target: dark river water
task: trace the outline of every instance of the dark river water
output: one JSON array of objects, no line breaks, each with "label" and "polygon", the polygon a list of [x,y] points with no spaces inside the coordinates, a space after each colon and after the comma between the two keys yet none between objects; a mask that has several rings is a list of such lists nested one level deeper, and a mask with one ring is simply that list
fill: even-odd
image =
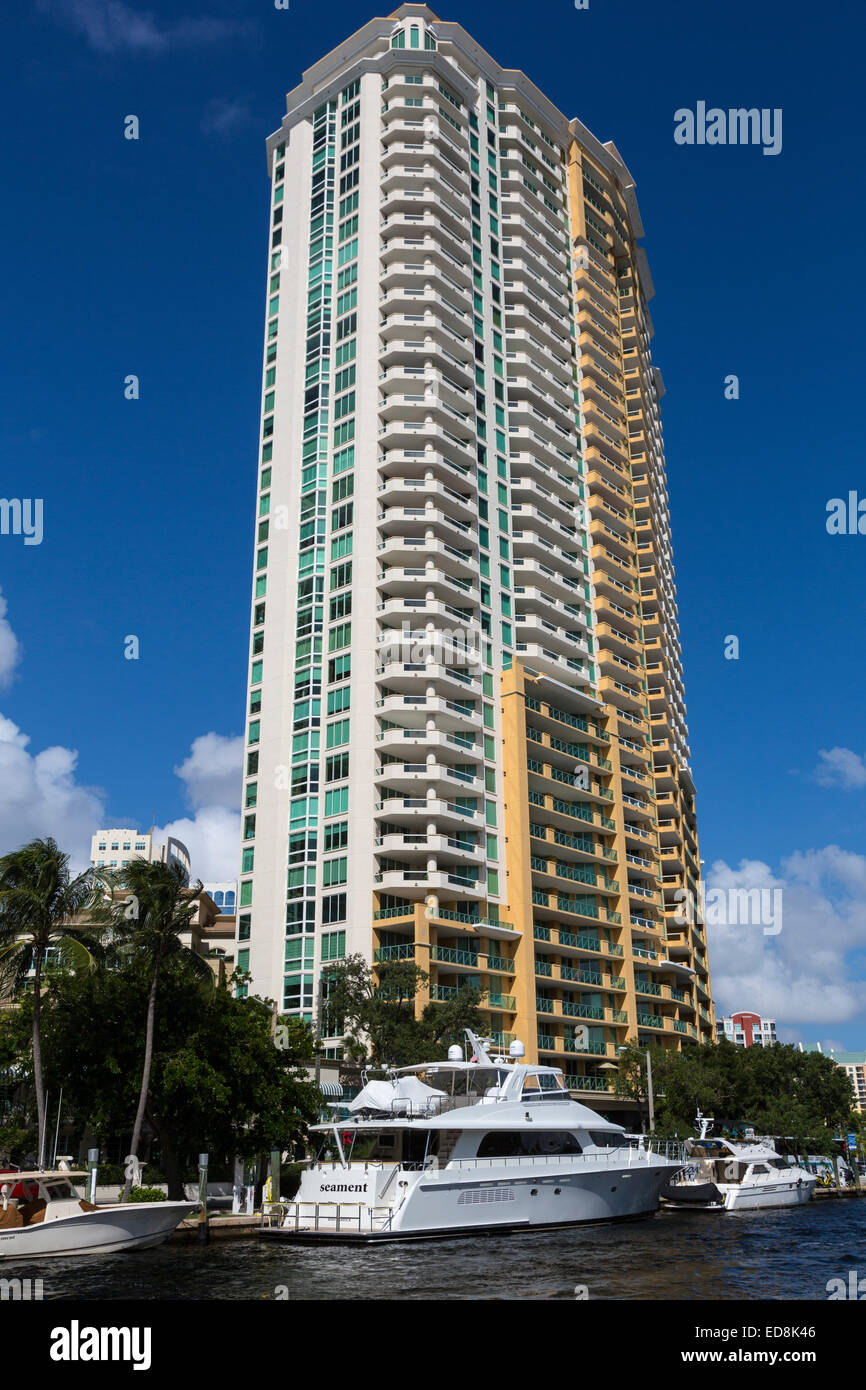
[{"label": "dark river water", "polygon": [[664,1212],[636,1223],[532,1234],[349,1248],[280,1245],[252,1238],[215,1240],[206,1249],[186,1242],[128,1254],[44,1261],[40,1267],[8,1262],[1,1274],[43,1279],[43,1299],[245,1300],[488,1299],[651,1299],[710,1300],[787,1299],[827,1300],[827,1282],[856,1270],[866,1276],[866,1200],[815,1201],[801,1208],[738,1214]]}]

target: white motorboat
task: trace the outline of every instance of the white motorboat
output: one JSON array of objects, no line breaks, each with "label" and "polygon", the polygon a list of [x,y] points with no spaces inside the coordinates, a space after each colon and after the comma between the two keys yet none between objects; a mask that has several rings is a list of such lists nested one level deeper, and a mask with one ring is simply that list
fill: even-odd
[{"label": "white motorboat", "polygon": [[87,1254],[104,1254],[156,1245],[168,1238],[179,1222],[196,1210],[199,1203],[187,1201],[168,1201],[95,1206],[81,1197],[72,1180],[87,1178],[86,1172],[59,1168],[0,1174],[0,1259],[30,1259]]},{"label": "white motorboat", "polygon": [[724,1138],[712,1138],[709,1133],[713,1120],[698,1113],[700,1131],[698,1139],[685,1141],[689,1162],[679,1175],[662,1189],[662,1200],[666,1206],[705,1210],[726,1211],[799,1205],[810,1200],[817,1181],[816,1177],[805,1169],[788,1162],[766,1141],[741,1143]]},{"label": "white motorboat", "polygon": [[624,1129],[571,1099],[559,1068],[521,1063],[522,1044],[512,1043],[509,1057],[491,1055],[490,1045],[467,1030],[473,1056],[466,1062],[460,1047],[449,1049],[449,1060],[398,1069],[385,1081],[370,1081],[351,1104],[352,1118],[314,1127],[324,1136],[323,1153],[303,1170],[295,1201],[264,1204],[261,1237],[302,1241],[410,1240],[618,1221],[649,1215],[658,1209],[660,1188],[682,1166],[683,1145],[666,1145],[627,1136]]}]

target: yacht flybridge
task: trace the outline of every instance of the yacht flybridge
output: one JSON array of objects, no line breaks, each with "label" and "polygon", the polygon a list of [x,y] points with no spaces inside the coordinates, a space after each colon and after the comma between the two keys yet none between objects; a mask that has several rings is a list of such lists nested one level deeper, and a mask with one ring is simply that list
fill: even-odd
[{"label": "yacht flybridge", "polygon": [[674,1180],[663,1187],[662,1196],[666,1206],[722,1211],[798,1205],[810,1201],[817,1179],[805,1169],[789,1163],[766,1142],[739,1143],[725,1138],[711,1137],[712,1118],[698,1113],[699,1138],[686,1141],[686,1150],[690,1162]]},{"label": "yacht flybridge", "polygon": [[682,1145],[659,1145],[633,1136],[571,1099],[559,1068],[522,1064],[523,1044],[512,1043],[508,1057],[492,1054],[488,1042],[465,1030],[472,1054],[467,1062],[460,1047],[451,1047],[448,1060],[398,1069],[386,1080],[368,1082],[350,1106],[353,1118],[315,1127],[323,1137],[322,1152],[304,1170],[294,1202],[265,1204],[261,1237],[299,1241],[419,1239],[623,1220],[647,1215],[658,1209],[660,1189],[683,1164]]}]

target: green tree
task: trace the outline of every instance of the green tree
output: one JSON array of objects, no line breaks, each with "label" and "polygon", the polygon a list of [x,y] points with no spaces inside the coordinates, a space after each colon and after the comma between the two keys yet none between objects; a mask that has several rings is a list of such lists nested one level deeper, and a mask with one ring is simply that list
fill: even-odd
[{"label": "green tree", "polygon": [[362,955],[353,955],[329,968],[327,979],[327,1028],[329,1035],[343,1034],[346,1054],[360,1060],[368,1060],[374,1065],[410,1065],[446,1057],[449,1044],[463,1041],[463,1030],[468,1027],[480,1033],[485,1028],[480,1009],[481,995],[477,990],[465,985],[448,1001],[427,1003],[420,1017],[416,1017],[415,998],[419,989],[430,977],[413,962],[403,960],[384,962],[377,967],[378,981]]},{"label": "green tree", "polygon": [[32,1123],[32,1106],[28,1106],[28,1095],[32,1097],[32,1010],[27,999],[22,1007],[0,1010],[0,1168],[7,1166],[14,1159],[35,1147],[36,1131]]},{"label": "green tree", "polygon": [[[804,1144],[806,1140],[827,1144],[832,1132],[847,1124],[852,1100],[844,1073],[820,1053],[802,1053],[790,1046],[739,1048],[725,1040],[680,1051],[651,1047],[656,1103],[657,1128],[664,1133],[694,1133],[697,1112],[714,1117],[716,1133],[741,1134],[744,1127],[751,1124],[758,1133],[784,1135]],[[639,1096],[642,1100],[644,1063],[631,1049],[622,1055],[617,1085],[622,1094],[636,1095],[635,1077],[641,1078]]]},{"label": "green tree", "polygon": [[[298,1020],[283,1020],[275,1042],[272,1008],[258,999],[237,999],[224,981],[204,982],[186,954],[175,952],[163,961],[154,1009],[153,1047],[145,1114],[172,1197],[183,1197],[183,1169],[204,1149],[215,1161],[230,1161],[235,1155],[250,1159],[275,1148],[292,1149],[304,1142],[307,1125],[317,1117],[321,1095],[298,1065],[314,1053],[309,1027]],[[46,1072],[52,1087],[65,1078],[64,1111],[79,1138],[87,1132],[103,1141],[126,1130],[136,1101],[152,979],[148,958],[119,957],[115,967],[79,976],[48,993],[45,1020]]]},{"label": "green tree", "polygon": [[37,1109],[37,1162],[44,1162],[46,1135],[46,1109],[41,1036],[42,993],[50,951],[54,951],[60,966],[77,966],[91,962],[98,935],[90,924],[80,920],[94,902],[95,884],[92,869],[73,877],[69,869],[69,858],[52,838],[36,839],[0,858],[0,993],[20,993],[32,980],[32,1069]]},{"label": "green tree", "polygon": [[[121,956],[146,962],[150,980],[147,1000],[143,1058],[140,1087],[129,1153],[137,1159],[147,1105],[153,1058],[156,1005],[161,973],[169,960],[183,955],[191,969],[203,980],[212,981],[213,975],[204,958],[182,942],[181,937],[188,930],[197,911],[201,883],[188,884],[185,872],[177,862],[164,863],[135,858],[115,873],[103,876],[111,898],[96,915],[110,929],[111,937]],[[134,1180],[131,1167],[125,1183],[122,1200],[127,1202]]]}]

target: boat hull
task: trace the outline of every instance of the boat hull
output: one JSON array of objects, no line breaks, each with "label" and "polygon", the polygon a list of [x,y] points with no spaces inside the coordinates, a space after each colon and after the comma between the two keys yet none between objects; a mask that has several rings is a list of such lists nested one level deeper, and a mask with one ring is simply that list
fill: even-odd
[{"label": "boat hull", "polygon": [[744,1188],[727,1191],[725,1199],[725,1210],[736,1210],[795,1206],[803,1204],[810,1200],[815,1184],[803,1182],[802,1186],[788,1185],[762,1190]]},{"label": "boat hull", "polygon": [[654,1209],[643,1213],[605,1218],[593,1218],[583,1221],[492,1223],[470,1227],[460,1226],[439,1228],[427,1231],[386,1229],[378,1231],[343,1230],[338,1232],[332,1227],[291,1229],[280,1227],[262,1227],[255,1232],[260,1238],[297,1244],[353,1244],[407,1242],[421,1242],[469,1237],[489,1237],[564,1229],[577,1229],[587,1225],[633,1222],[649,1219],[654,1213]]},{"label": "boat hull", "polygon": [[652,1214],[658,1209],[660,1188],[677,1166],[656,1161],[624,1167],[600,1168],[593,1172],[551,1169],[550,1164],[517,1179],[510,1169],[491,1164],[482,1171],[445,1169],[416,1175],[398,1204],[391,1206],[373,1206],[363,1202],[301,1201],[289,1204],[281,1224],[264,1225],[258,1232],[263,1238],[305,1242],[338,1242],[420,1240],[580,1226],[638,1219]]},{"label": "boat hull", "polygon": [[157,1245],[167,1239],[182,1220],[197,1209],[197,1203],[183,1202],[135,1203],[97,1209],[29,1226],[0,1231],[0,1259],[38,1259],[88,1254],[107,1254]]},{"label": "boat hull", "polygon": [[766,1209],[803,1205],[810,1200],[815,1184],[803,1181],[801,1185],[793,1184],[781,1184],[774,1186],[765,1184],[753,1186],[716,1184],[670,1184],[663,1190],[662,1197],[666,1207],[702,1211],[732,1211]]}]

